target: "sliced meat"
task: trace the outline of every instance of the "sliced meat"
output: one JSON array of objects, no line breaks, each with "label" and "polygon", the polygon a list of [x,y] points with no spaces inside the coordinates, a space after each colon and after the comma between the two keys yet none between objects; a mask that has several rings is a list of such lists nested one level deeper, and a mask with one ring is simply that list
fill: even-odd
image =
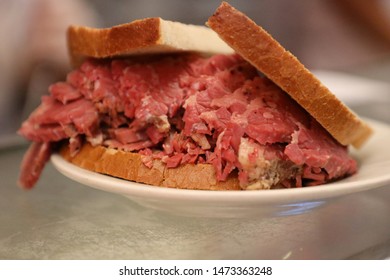
[{"label": "sliced meat", "polygon": [[33,187],[37,181],[46,163],[50,157],[51,153],[51,147],[50,143],[40,142],[33,142],[30,146],[25,154],[21,164],[21,172],[19,176],[18,184],[22,187],[28,189]]},{"label": "sliced meat", "polygon": [[54,98],[64,104],[66,104],[71,101],[78,99],[82,97],[82,95],[79,90],[75,88],[71,85],[65,82],[59,82],[55,84],[54,84],[49,87],[49,91]]},{"label": "sliced meat", "polygon": [[[221,55],[205,58],[192,54],[183,54],[154,57],[137,57],[130,59],[104,60],[89,60],[68,75],[66,81],[57,83],[50,87],[50,95],[42,97],[42,103],[23,124],[18,132],[28,139],[40,143],[32,146],[34,153],[42,149],[47,153],[52,142],[70,138],[71,151],[76,154],[83,140],[95,145],[102,144],[113,148],[145,154],[144,164],[148,167],[153,159],[160,159],[170,168],[189,163],[208,163],[214,166],[218,180],[224,181],[232,172],[237,172],[242,188],[267,188],[272,184],[282,187],[299,187],[303,185],[319,184],[352,174],[357,170],[356,163],[348,154],[347,148],[340,145],[305,111],[275,84],[257,72],[255,68],[237,55]],[[32,169],[25,162],[22,172],[26,186],[31,186],[43,166],[42,162]],[[277,173],[268,180],[260,169],[265,165],[274,167]],[[27,156],[26,161],[34,159]]]}]

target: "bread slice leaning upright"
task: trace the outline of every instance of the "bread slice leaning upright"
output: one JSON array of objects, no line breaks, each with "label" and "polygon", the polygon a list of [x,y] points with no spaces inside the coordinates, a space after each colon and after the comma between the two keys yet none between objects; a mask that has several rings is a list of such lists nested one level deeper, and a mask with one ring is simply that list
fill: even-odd
[{"label": "bread slice leaning upright", "polygon": [[299,104],[311,115],[338,141],[343,145],[352,145],[357,148],[361,147],[372,134],[372,129],[344,104],[324,85],[293,55],[277,42],[273,37],[244,14],[237,10],[226,2],[223,2],[209,19],[207,25],[215,31],[227,44],[292,97]]}]

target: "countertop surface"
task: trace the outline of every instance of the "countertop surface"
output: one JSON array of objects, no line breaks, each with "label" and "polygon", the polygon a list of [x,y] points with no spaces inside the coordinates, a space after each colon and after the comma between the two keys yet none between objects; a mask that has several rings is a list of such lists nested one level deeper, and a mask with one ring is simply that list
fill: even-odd
[{"label": "countertop surface", "polygon": [[[354,194],[338,199],[316,211],[288,217],[271,217],[266,219],[248,218],[216,218],[186,217],[168,214],[143,207],[122,196],[93,189],[79,184],[62,175],[49,163],[36,187],[30,191],[21,190],[16,184],[21,159],[26,148],[26,144],[18,140],[1,146],[0,151],[0,259],[289,259],[384,259],[390,257],[390,186],[385,186],[371,191]],[[390,85],[388,98],[353,105],[353,109],[363,116],[390,123]]]}]

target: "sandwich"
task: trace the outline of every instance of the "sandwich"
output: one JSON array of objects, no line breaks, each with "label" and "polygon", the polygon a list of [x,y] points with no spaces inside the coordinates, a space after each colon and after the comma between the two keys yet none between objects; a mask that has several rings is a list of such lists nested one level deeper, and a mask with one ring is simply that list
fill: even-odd
[{"label": "sandwich", "polygon": [[67,37],[71,64],[74,68],[63,81],[50,86],[48,95],[43,96],[41,104],[22,125],[18,132],[32,142],[22,161],[19,183],[24,188],[34,187],[51,154],[56,151],[66,160],[84,169],[130,181],[162,187],[204,190],[251,190],[304,187],[324,184],[350,176],[358,171],[358,163],[349,155],[349,146],[360,148],[372,134],[372,129],[343,103],[289,52],[282,47],[272,36],[245,15],[228,4],[223,2],[209,19],[206,26],[197,26],[167,21],[160,18],[148,18],[109,28],[97,29],[79,26],[69,26]]}]

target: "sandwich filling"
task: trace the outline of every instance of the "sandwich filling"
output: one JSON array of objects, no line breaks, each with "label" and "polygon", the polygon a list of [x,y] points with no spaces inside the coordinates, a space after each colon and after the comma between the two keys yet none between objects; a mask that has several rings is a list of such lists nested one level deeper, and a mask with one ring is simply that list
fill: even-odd
[{"label": "sandwich filling", "polygon": [[208,163],[214,167],[217,180],[224,181],[233,172],[237,173],[241,188],[246,189],[265,189],[279,187],[297,187],[320,184],[356,173],[357,164],[348,154],[347,148],[341,145],[303,109],[283,91],[238,55],[218,55],[208,58],[193,54],[181,54],[108,60],[89,60],[67,75],[66,81],[53,84],[49,89],[50,95],[43,96],[41,104],[21,126],[19,133],[33,142],[23,159],[20,183],[23,187],[30,188],[35,184],[56,143],[67,142],[74,156],[85,142],[102,146],[143,154],[143,164],[150,167],[154,160],[161,160],[169,169],[184,164]]}]

